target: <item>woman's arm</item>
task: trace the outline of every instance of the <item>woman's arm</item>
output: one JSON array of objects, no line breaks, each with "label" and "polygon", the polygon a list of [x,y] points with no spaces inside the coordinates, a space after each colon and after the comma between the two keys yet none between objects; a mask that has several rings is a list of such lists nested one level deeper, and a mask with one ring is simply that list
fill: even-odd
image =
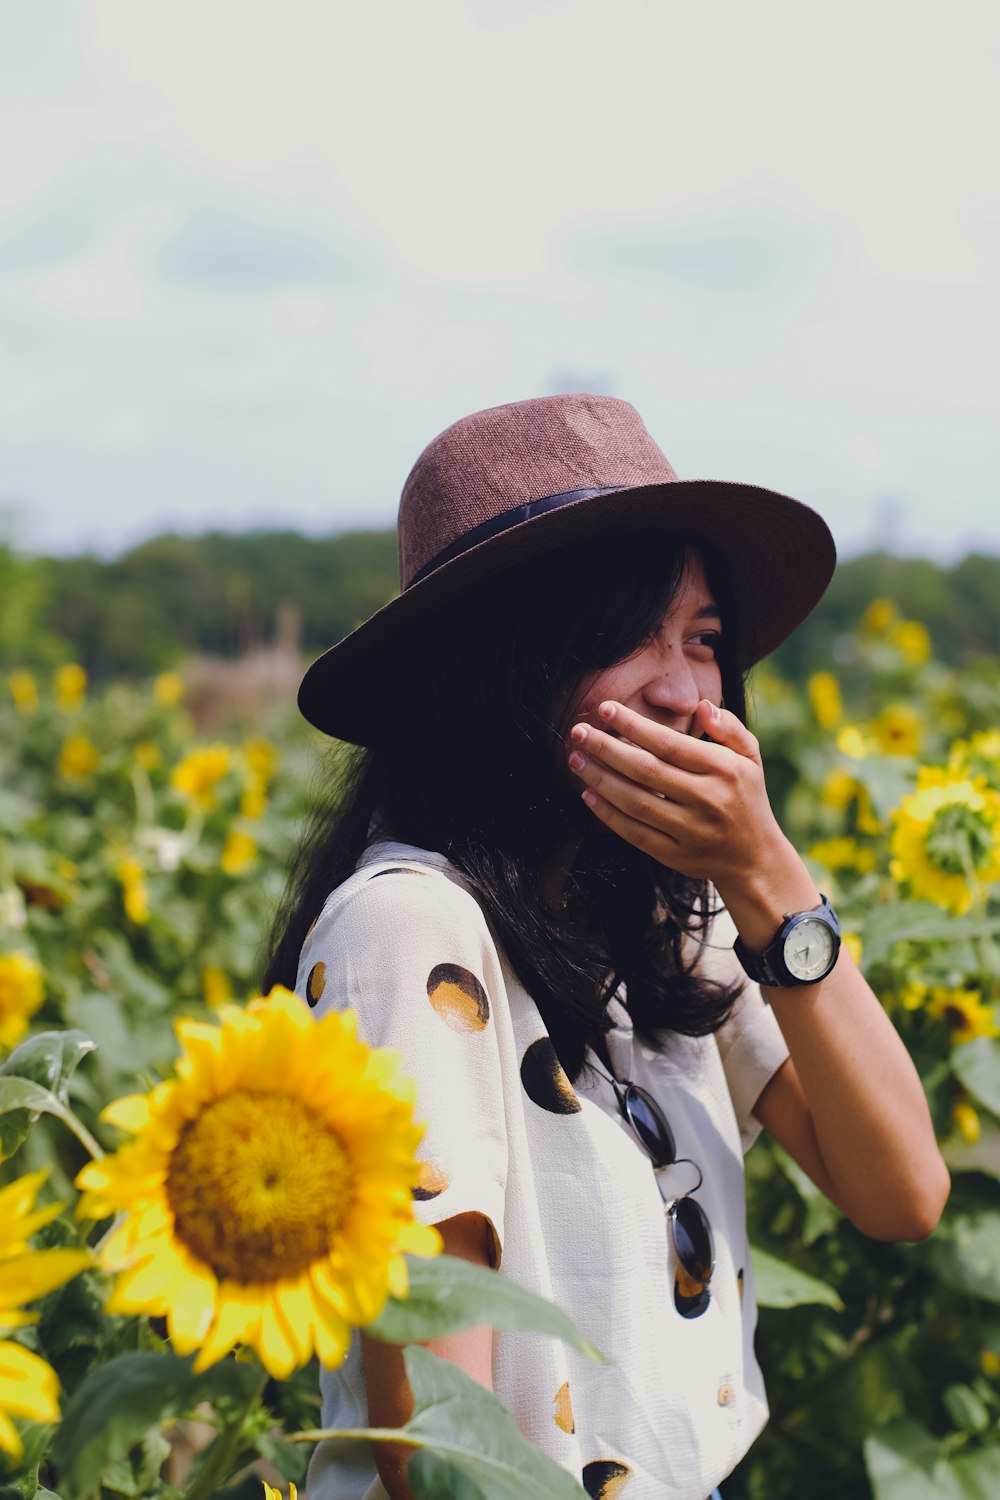
[{"label": "woman's arm", "polygon": [[[402,1427],[412,1414],[413,1402],[404,1367],[402,1347],[361,1335],[370,1427]],[[427,1346],[433,1353],[451,1361],[487,1388],[492,1390],[492,1328],[475,1328],[430,1341]],[[465,1213],[437,1225],[444,1242],[444,1253],[486,1266],[491,1266],[492,1233],[483,1214]],[[378,1443],[372,1445],[376,1466],[390,1500],[413,1500],[406,1478],[406,1464],[414,1449],[403,1445]]]},{"label": "woman's arm", "polygon": [[[862,1231],[880,1239],[919,1239],[933,1232],[949,1192],[949,1177],[937,1145],[919,1077],[890,1020],[844,948],[832,972],[818,984],[793,988],[765,988],[792,1055],[764,1090],[753,1113]],[[771,942],[786,913],[818,907],[821,896],[802,860],[779,828],[767,798],[757,740],[735,716],[703,700],[696,713],[707,740],[677,733],[618,704],[601,705],[601,719],[631,743],[588,725],[574,726],[570,741],[587,759],[576,773],[588,786],[585,799],[602,822],[665,865],[714,884],[748,950],[758,953]]]}]

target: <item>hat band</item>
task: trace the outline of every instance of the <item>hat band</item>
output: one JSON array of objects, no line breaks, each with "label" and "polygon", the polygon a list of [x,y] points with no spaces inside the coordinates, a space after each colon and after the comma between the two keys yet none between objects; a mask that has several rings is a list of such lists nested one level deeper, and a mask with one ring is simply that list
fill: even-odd
[{"label": "hat band", "polygon": [[546,496],[521,504],[483,522],[462,534],[440,551],[412,577],[406,587],[412,587],[438,568],[479,544],[525,521],[569,503],[628,487],[617,485],[599,487],[581,488]]}]

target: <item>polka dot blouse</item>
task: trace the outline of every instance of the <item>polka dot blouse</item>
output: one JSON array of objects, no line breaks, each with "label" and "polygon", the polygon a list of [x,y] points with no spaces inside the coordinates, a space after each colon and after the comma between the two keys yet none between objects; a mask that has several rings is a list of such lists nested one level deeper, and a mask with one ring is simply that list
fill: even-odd
[{"label": "polka dot blouse", "polygon": [[[752,1106],[788,1053],[776,1022],[755,986],[747,986],[734,1018],[712,1038],[677,1037],[661,1052],[634,1038],[626,1008],[613,999],[608,1049],[615,1076],[639,1084],[658,1100],[676,1137],[678,1156],[696,1162],[705,1179],[697,1197],[713,1229],[717,1260],[708,1300],[684,1298],[684,1272],[677,1262],[651,1163],[622,1118],[609,1080],[588,1067],[574,1086],[562,1069],[537,1008],[513,971],[461,875],[439,854],[384,841],[370,846],[356,872],[331,895],[302,949],[296,989],[319,1016],[331,1008],[353,1008],[369,1044],[398,1048],[418,1086],[418,1115],[426,1122],[417,1212],[428,1224],[476,1211],[490,1224],[499,1273],[561,1305],[611,1362],[594,1365],[553,1339],[515,1333],[494,1333],[493,1385],[527,1438],[578,1477],[590,1496],[616,1500],[703,1500],[740,1459],[767,1420],[766,1399],[752,1344],[757,1312],[746,1236],[742,1155],[759,1131]],[[310,1500],[379,1500],[385,1493],[370,1455],[355,1448],[349,1456],[320,1444],[309,1472]],[[356,1334],[345,1364],[321,1375],[324,1426],[364,1427],[367,1409],[360,1340]],[[703,962],[707,972],[733,978],[732,933],[719,917]],[[688,1190],[692,1169],[678,1161],[676,1192]]]}]

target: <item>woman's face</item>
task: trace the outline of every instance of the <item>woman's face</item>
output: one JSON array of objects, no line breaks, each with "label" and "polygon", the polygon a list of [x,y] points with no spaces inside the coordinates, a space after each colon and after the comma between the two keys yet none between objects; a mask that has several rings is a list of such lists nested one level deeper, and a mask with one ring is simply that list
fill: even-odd
[{"label": "woman's face", "polygon": [[700,559],[692,554],[679,587],[655,635],[627,659],[583,676],[571,695],[561,724],[565,735],[574,723],[584,722],[606,730],[596,713],[601,702],[612,699],[653,720],[685,734],[695,732],[694,711],[702,697],[721,707],[723,685],[716,651],[721,634],[721,614],[708,586]]}]

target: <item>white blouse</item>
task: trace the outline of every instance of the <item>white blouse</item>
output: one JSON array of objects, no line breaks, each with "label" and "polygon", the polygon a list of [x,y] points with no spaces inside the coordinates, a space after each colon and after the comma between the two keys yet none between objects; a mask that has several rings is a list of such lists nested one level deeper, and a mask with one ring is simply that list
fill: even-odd
[{"label": "white blouse", "polygon": [[[756,1309],[746,1233],[742,1155],[760,1131],[752,1107],[788,1052],[773,1014],[750,983],[726,1027],[706,1038],[674,1036],[663,1052],[635,1039],[625,1004],[612,999],[607,1044],[616,1079],[638,1083],[658,1100],[673,1130],[679,1157],[694,1161],[705,1178],[696,1195],[712,1227],[717,1255],[708,1307],[696,1317],[683,1316],[675,1303],[676,1257],[651,1163],[621,1115],[609,1080],[588,1068],[573,1086],[559,1064],[537,1007],[515,974],[461,875],[442,855],[396,843],[370,845],[354,874],[331,894],[302,949],[296,988],[320,1016],[333,1007],[355,1009],[361,1034],[371,1045],[401,1049],[405,1071],[417,1080],[424,1174],[415,1212],[429,1224],[474,1210],[491,1224],[501,1274],[559,1304],[611,1362],[594,1364],[548,1336],[495,1332],[492,1384],[528,1439],[577,1476],[591,1496],[619,1500],[702,1500],[735,1466],[767,1421],[766,1397],[753,1349]],[[307,1482],[311,1500],[380,1500],[385,1494],[369,1452],[318,1445]],[[356,1333],[343,1366],[322,1373],[323,1426],[367,1426],[367,1406],[360,1340]],[[702,961],[705,972],[728,980],[741,973],[730,947],[732,923],[720,916]],[[670,1191],[687,1192],[696,1180],[690,1166],[671,1167]]]}]

